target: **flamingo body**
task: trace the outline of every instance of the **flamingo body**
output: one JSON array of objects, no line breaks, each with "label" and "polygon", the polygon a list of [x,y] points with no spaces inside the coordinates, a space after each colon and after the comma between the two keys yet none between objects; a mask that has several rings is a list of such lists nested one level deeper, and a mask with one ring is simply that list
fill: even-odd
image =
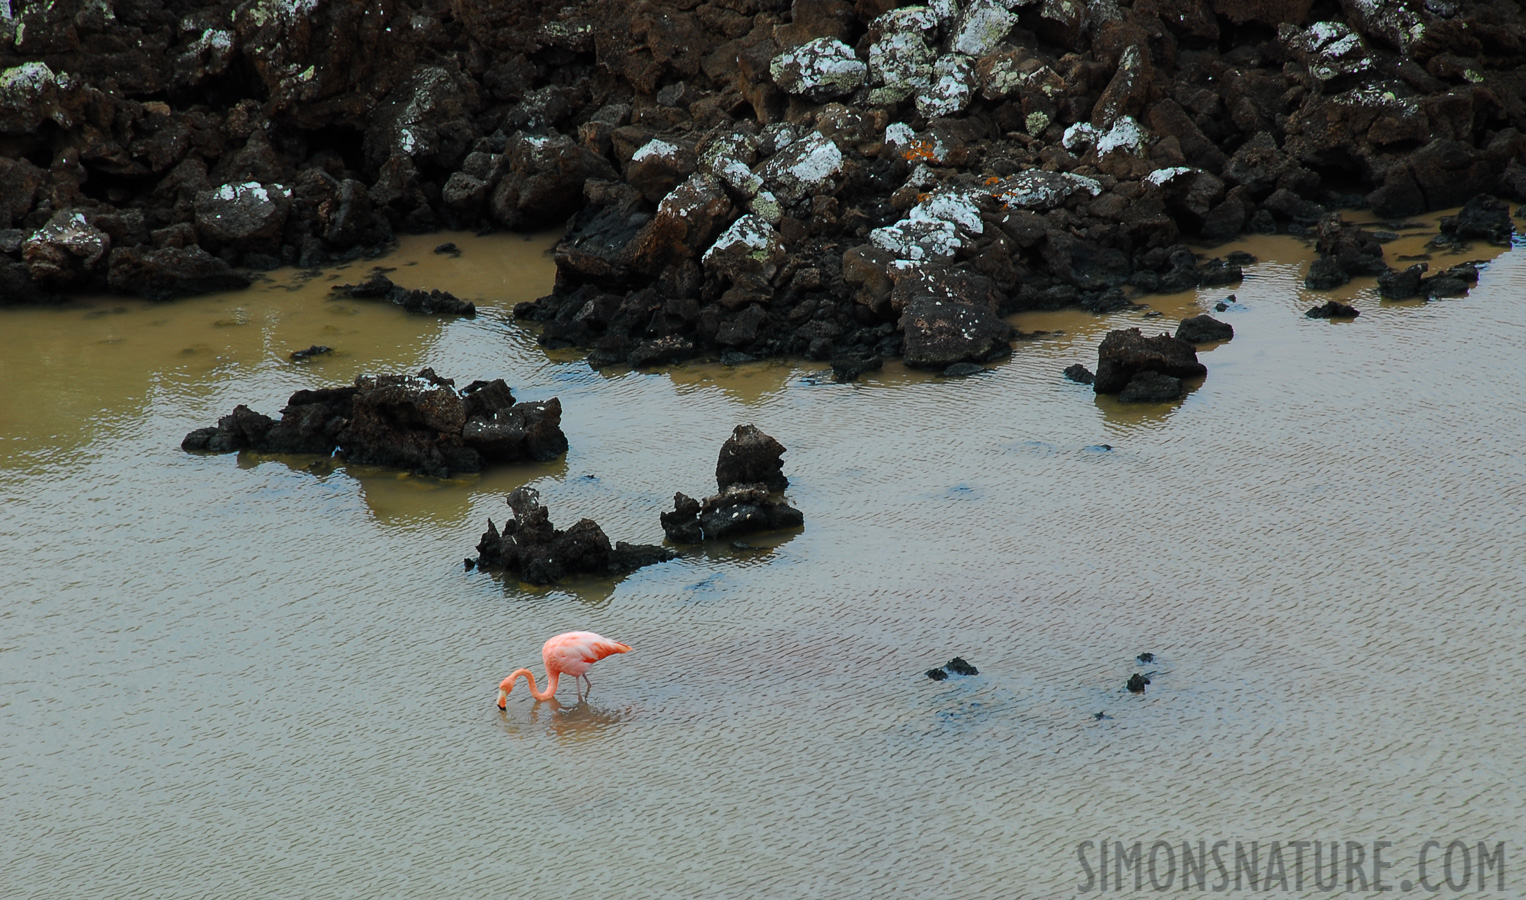
[{"label": "flamingo body", "polygon": [[506,700],[518,677],[522,675],[526,678],[531,694],[538,700],[550,699],[555,694],[560,676],[564,673],[588,682],[587,673],[594,663],[607,656],[631,651],[628,645],[588,631],[573,631],[554,636],[544,643],[542,653],[547,681],[545,691],[538,690],[533,674],[526,668],[517,669],[501,682],[497,702],[499,709],[506,709]]}]

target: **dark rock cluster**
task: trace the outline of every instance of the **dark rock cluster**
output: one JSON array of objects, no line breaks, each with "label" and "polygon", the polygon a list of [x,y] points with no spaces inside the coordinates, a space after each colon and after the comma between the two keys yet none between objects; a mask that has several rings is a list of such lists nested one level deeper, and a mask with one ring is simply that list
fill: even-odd
[{"label": "dark rock cluster", "polygon": [[267,452],[333,454],[337,449],[349,463],[393,467],[437,477],[480,471],[486,464],[550,460],[564,453],[569,445],[560,426],[561,408],[559,400],[517,403],[503,380],[476,381],[458,392],[451,381],[426,368],[417,375],[360,376],[352,386],[296,391],[276,421],[241,404],[215,426],[191,431],[181,443],[185,450],[221,453],[249,449]]},{"label": "dark rock cluster", "polygon": [[803,524],[803,515],[779,496],[789,484],[782,472],[782,454],[787,451],[779,442],[751,425],[739,425],[722,447],[716,469],[718,493],[699,501],[680,492],[674,495],[674,510],[661,514],[661,523],[666,536],[675,543],[696,543],[749,533],[798,527]]},{"label": "dark rock cluster", "polygon": [[[1206,367],[1199,362],[1193,344],[1186,340],[1166,334],[1147,339],[1138,328],[1111,330],[1098,347],[1099,362],[1092,384],[1097,394],[1117,394],[1121,402],[1166,402],[1178,399],[1184,394],[1183,380],[1206,376]],[[1066,374],[1074,380],[1080,380],[1081,372],[1072,372],[1073,366]]]},{"label": "dark rock cluster", "polygon": [[979,674],[978,669],[961,657],[956,656],[943,666],[929,669],[924,674],[933,681],[942,681],[947,679],[950,675],[971,676]]},{"label": "dark rock cluster", "polygon": [[436,290],[405,289],[394,284],[382,272],[374,272],[370,277],[356,285],[345,284],[333,286],[330,290],[346,298],[369,300],[377,299],[389,301],[411,312],[446,315],[475,316],[475,304],[462,300],[447,292]]},{"label": "dark rock cluster", "polygon": [[509,494],[507,500],[514,516],[500,532],[491,520],[477,547],[479,557],[467,561],[467,567],[495,568],[511,572],[530,584],[545,585],[576,575],[609,576],[624,575],[644,566],[676,558],[676,551],[656,545],[634,545],[619,541],[613,546],[603,530],[591,519],[582,519],[566,531],[555,529],[534,488],[521,487]]},{"label": "dark rock cluster", "polygon": [[[245,270],[355,258],[386,244],[395,233],[440,227],[533,229],[566,223],[554,293],[517,311],[542,325],[547,345],[584,347],[596,364],[661,365],[699,355],[806,355],[848,374],[892,355],[937,371],[1007,353],[1006,312],[1074,306],[1103,312],[1128,305],[1131,294],[1234,283],[1238,263],[1200,260],[1182,242],[1282,230],[1312,233],[1333,209],[1360,204],[1391,219],[1464,203],[1481,194],[1525,200],[1526,18],[1512,0],[939,0],[578,0],[550,5],[513,0],[210,0],[59,0],[5,5],[0,27],[0,303],[36,302],[64,292],[109,289],[159,298],[242,285]],[[1499,240],[1498,208],[1482,220],[1460,215],[1454,234]],[[1323,283],[1371,257],[1359,243],[1318,274]]]}]

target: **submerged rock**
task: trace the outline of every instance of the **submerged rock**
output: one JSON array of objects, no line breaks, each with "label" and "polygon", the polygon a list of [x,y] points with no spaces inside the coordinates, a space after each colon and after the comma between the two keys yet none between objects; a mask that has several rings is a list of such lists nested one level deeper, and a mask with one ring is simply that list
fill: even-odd
[{"label": "submerged rock", "polygon": [[475,305],[468,301],[464,301],[447,292],[436,290],[411,290],[396,285],[380,272],[376,272],[358,285],[336,285],[330,290],[345,297],[353,299],[380,299],[389,301],[411,312],[431,314],[475,316]]},{"label": "submerged rock", "polygon": [[534,403],[517,403],[503,380],[478,381],[457,393],[452,382],[425,368],[417,375],[359,376],[353,386],[301,391],[292,394],[278,422],[240,405],[214,427],[194,430],[181,443],[186,451],[230,452],[249,448],[265,452],[330,454],[338,450],[349,463],[394,467],[437,477],[480,471],[485,464],[530,461],[549,461],[567,451],[567,440],[560,427],[561,409],[558,399]]},{"label": "submerged rock", "polygon": [[1349,305],[1333,300],[1312,308],[1305,312],[1305,317],[1319,319],[1330,319],[1353,318],[1360,316],[1360,311]]},{"label": "submerged rock", "polygon": [[1128,680],[1125,686],[1130,693],[1141,694],[1145,692],[1145,687],[1152,683],[1150,678],[1135,672]]},{"label": "submerged rock", "polygon": [[614,576],[627,574],[642,567],[676,558],[677,552],[655,545],[635,545],[620,541],[612,547],[604,531],[593,520],[583,519],[565,531],[556,529],[550,521],[548,512],[540,503],[538,492],[529,487],[521,487],[509,494],[506,500],[514,515],[500,532],[491,520],[477,547],[479,556],[466,568],[498,568],[516,575],[530,584],[547,585],[575,575]]},{"label": "submerged rock", "polygon": [[1175,401],[1181,398],[1184,392],[1182,381],[1178,378],[1152,371],[1142,371],[1134,375],[1118,396],[1119,401],[1125,403],[1155,403]]},{"label": "submerged rock", "polygon": [[944,668],[952,674],[964,676],[972,676],[978,674],[978,669],[961,657],[956,656],[946,663]]}]

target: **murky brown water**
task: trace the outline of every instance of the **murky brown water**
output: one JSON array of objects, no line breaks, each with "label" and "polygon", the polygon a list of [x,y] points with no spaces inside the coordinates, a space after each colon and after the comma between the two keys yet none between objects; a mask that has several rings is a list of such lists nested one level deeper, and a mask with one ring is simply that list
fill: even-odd
[{"label": "murky brown water", "polygon": [[[1365,278],[1347,292],[1364,314],[1349,324],[1304,319],[1306,247],[1286,237],[1253,242],[1262,261],[1236,291],[1235,340],[1202,354],[1210,376],[1181,405],[1126,408],[1058,377],[1120,324],[1167,330],[1228,292],[1151,299],[1161,318],[1060,313],[1019,317],[1024,331],[1050,331],[983,376],[952,382],[889,368],[856,385],[835,385],[807,365],[689,366],[669,374],[595,373],[569,355],[548,358],[506,310],[550,288],[544,240],[458,237],[460,260],[430,255],[440,236],[407,242],[392,278],[485,300],[476,320],[438,320],[324,295],[331,281],[362,278],[365,266],[303,282],[284,272],[251,291],[160,306],[125,300],[0,314],[0,896],[8,898],[653,897],[1047,898],[1082,894],[1081,841],[1392,841],[1388,884],[1410,877],[1425,840],[1507,842],[1507,895],[1519,897],[1525,745],[1520,739],[1526,479],[1525,255],[1499,256],[1468,299],[1382,304]],[[178,440],[242,402],[274,414],[291,390],[428,365],[456,379],[504,377],[524,399],[560,396],[572,449],[564,462],[442,482],[295,458],[184,455]],[[502,521],[506,491],[533,482],[561,525],[591,515],[617,540],[656,541],[674,490],[705,492],[721,441],[743,421],[781,439],[804,532],[696,553],[625,579],[544,591],[461,569],[489,516]],[[544,637],[577,627],[597,630],[636,648],[598,666],[591,703],[492,706],[495,683],[517,665],[534,665]],[[920,673],[958,653],[982,673],[934,684]],[[336,354],[293,365],[285,355],[318,342]],[[1144,697],[1121,689],[1135,670],[1155,673]]]}]

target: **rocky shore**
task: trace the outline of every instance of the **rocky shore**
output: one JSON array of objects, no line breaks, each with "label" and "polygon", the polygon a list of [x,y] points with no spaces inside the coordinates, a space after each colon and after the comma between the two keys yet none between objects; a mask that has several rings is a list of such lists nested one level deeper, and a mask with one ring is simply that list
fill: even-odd
[{"label": "rocky shore", "polygon": [[1237,282],[1241,264],[1189,250],[1247,232],[1304,233],[1322,245],[1312,287],[1363,274],[1383,277],[1384,293],[1444,296],[1468,285],[1467,273],[1394,270],[1333,212],[1358,206],[1393,220],[1490,196],[1452,224],[1456,240],[1499,240],[1499,211],[1526,197],[1525,17],[1510,0],[961,0],[902,5],[892,0],[588,0],[566,4],[464,0],[260,0],[198,4],[160,0],[57,0],[48,4],[0,3],[0,303],[43,302],[69,292],[111,290],[160,299],[248,284],[250,270],[324,264],[376,253],[397,234],[444,227],[530,229],[564,225],[554,293],[515,311],[540,325],[544,344],[584,348],[595,365],[661,365],[701,355],[733,360],[785,354],[828,360],[843,374],[870,370],[887,356],[932,369],[1010,353],[1008,312],[1076,306],[1104,312],[1146,293]]}]

